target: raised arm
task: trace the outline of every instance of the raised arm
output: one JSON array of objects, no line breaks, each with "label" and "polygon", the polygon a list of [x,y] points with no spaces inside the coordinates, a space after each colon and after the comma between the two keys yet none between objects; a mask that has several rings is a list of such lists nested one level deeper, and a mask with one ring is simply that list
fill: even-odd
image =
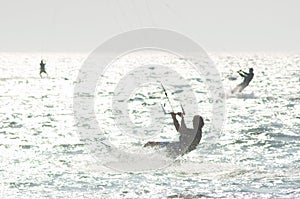
[{"label": "raised arm", "polygon": [[173,118],[173,123],[176,129],[176,131],[179,131],[180,126],[178,121],[176,117],[176,114],[173,112],[171,112],[172,120]]},{"label": "raised arm", "polygon": [[187,128],[185,122],[184,117],[182,113],[181,112],[179,116],[181,117],[181,128],[186,129]]}]

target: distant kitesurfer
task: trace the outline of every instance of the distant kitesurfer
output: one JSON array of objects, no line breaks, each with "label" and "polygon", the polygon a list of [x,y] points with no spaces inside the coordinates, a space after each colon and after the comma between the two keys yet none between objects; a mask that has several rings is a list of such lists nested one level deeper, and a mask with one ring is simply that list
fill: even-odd
[{"label": "distant kitesurfer", "polygon": [[231,92],[233,94],[239,92],[240,92],[248,86],[250,82],[253,78],[254,77],[253,68],[249,68],[249,73],[247,73],[241,70],[238,71],[239,75],[244,78],[244,81],[235,87]]},{"label": "distant kitesurfer", "polygon": [[42,61],[44,60],[41,60],[40,67],[40,77],[42,77],[41,73],[42,74],[43,73],[47,74],[47,77],[48,75],[45,69],[45,65],[47,65]]},{"label": "distant kitesurfer", "polygon": [[[197,145],[199,144],[202,137],[202,129],[204,125],[204,123],[203,118],[199,115],[195,115],[193,119],[193,128],[187,128],[187,127],[184,120],[184,115],[181,111],[177,113],[171,112],[172,120],[173,118],[173,123],[176,129],[180,134],[179,138],[179,142],[149,142],[143,146],[145,147],[150,146],[152,147],[157,146],[162,147],[166,147],[174,153],[174,149],[178,150],[176,152],[182,155],[187,153],[195,149],[196,149]],[[179,123],[176,117],[176,115],[180,116],[181,118],[181,126]]]}]

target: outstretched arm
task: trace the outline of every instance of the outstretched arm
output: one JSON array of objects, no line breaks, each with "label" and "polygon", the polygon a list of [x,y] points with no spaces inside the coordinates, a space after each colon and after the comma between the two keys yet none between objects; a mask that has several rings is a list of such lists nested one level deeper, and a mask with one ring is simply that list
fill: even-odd
[{"label": "outstretched arm", "polygon": [[239,73],[239,75],[243,77],[249,76],[247,75],[249,74],[241,70],[237,72]]},{"label": "outstretched arm", "polygon": [[242,71],[244,74],[248,76],[249,74],[249,73]]}]

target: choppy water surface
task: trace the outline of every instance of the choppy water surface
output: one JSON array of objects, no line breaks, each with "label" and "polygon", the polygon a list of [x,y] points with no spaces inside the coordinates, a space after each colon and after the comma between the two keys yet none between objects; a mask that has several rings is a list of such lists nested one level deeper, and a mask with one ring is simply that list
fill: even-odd
[{"label": "choppy water surface", "polygon": [[[73,92],[78,72],[87,55],[81,54],[49,54],[43,57],[47,62],[46,68],[50,78],[39,78],[40,54],[23,54],[1,53],[0,60],[0,181],[0,198],[39,198],[43,197],[88,198],[128,198],[227,197],[250,198],[300,198],[300,192],[300,80],[300,54],[224,54],[220,53],[211,55],[221,75],[226,92],[242,81],[235,71],[254,67],[255,76],[249,87],[240,95],[228,97],[226,101],[226,120],[219,138],[213,138],[205,127],[203,139],[196,150],[178,159],[170,166],[162,170],[142,172],[118,172],[104,167],[91,156],[85,144],[77,133],[73,115]],[[140,125],[149,122],[147,107],[158,103],[161,99],[155,85],[146,85],[133,95],[129,107],[131,111],[130,119]],[[108,97],[115,84],[119,73],[108,70],[108,74],[115,74],[114,78],[107,79],[105,88],[98,88],[95,108],[98,120],[103,122],[107,131],[111,122]],[[211,107],[207,89],[203,80],[192,75],[190,71],[182,68],[182,72],[190,82],[195,91],[205,122],[209,127]],[[121,150],[141,148],[144,143],[135,141],[134,136],[113,133],[108,136],[114,144],[118,143]],[[165,130],[152,139],[163,140],[173,140],[177,137],[171,125],[171,120],[167,118]],[[145,59],[151,59],[148,55],[140,55],[118,63],[130,66]],[[154,97],[145,101],[147,94],[147,88],[151,88]],[[183,65],[182,60],[174,58],[172,64]],[[177,90],[172,91],[173,98],[180,90],[180,86]],[[164,65],[167,60],[161,60]]]}]

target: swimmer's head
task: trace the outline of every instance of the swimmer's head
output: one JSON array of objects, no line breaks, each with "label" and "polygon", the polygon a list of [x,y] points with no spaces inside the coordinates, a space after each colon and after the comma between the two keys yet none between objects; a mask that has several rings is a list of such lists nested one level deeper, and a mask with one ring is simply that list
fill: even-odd
[{"label": "swimmer's head", "polygon": [[253,68],[249,68],[249,72],[253,72]]},{"label": "swimmer's head", "polygon": [[203,118],[199,115],[195,115],[193,119],[193,125],[194,129],[200,129],[204,126],[204,122]]}]

